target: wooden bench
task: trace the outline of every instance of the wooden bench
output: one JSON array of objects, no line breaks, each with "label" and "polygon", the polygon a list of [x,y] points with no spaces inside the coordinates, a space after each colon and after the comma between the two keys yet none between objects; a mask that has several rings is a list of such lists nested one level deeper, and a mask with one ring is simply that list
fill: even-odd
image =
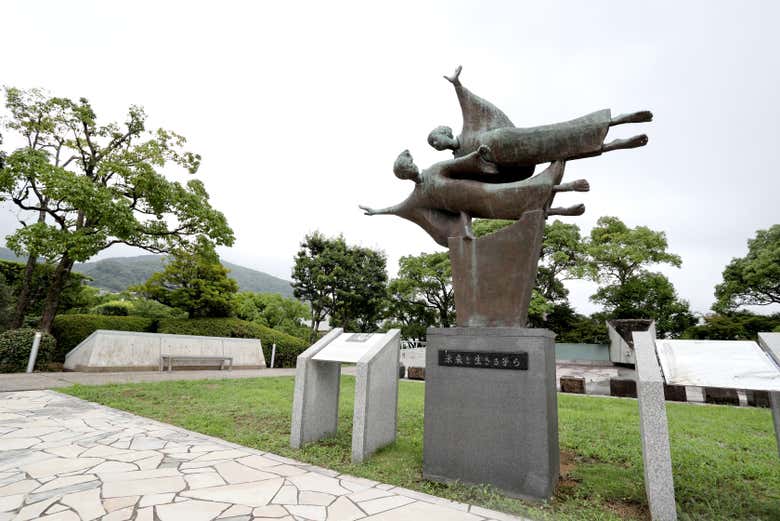
[{"label": "wooden bench", "polygon": [[174,363],[179,362],[187,362],[183,365],[217,365],[217,361],[221,371],[224,367],[226,361],[228,364],[228,370],[232,369],[233,357],[217,356],[203,356],[181,355],[162,355],[160,358],[160,371],[164,371],[166,365],[170,373],[172,371]]}]

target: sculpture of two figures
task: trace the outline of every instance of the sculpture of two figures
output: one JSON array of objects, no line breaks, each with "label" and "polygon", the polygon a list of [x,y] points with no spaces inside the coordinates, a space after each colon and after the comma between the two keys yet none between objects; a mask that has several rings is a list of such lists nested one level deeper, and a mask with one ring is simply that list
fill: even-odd
[{"label": "sculpture of two figures", "polygon": [[[462,110],[463,126],[460,136],[455,137],[449,127],[437,127],[428,135],[428,143],[437,150],[452,150],[453,159],[439,162],[420,172],[407,149],[396,158],[393,170],[396,176],[416,183],[412,192],[401,204],[382,209],[362,208],[367,215],[391,214],[410,220],[425,229],[438,244],[450,247],[458,326],[525,326],[543,237],[545,219],[551,215],[580,215],[585,211],[582,204],[564,208],[551,207],[555,193],[567,191],[589,191],[588,182],[584,180],[562,183],[566,160],[596,156],[608,151],[645,146],[648,140],[645,134],[604,143],[609,127],[627,123],[649,122],[653,116],[648,110],[612,117],[608,108],[565,122],[530,128],[519,128],[496,106],[472,93],[460,83],[460,66],[453,75],[445,78],[454,86]],[[514,224],[486,237],[476,239],[471,230],[471,218],[516,220]],[[544,163],[551,163],[544,171],[534,176],[535,166]]]}]

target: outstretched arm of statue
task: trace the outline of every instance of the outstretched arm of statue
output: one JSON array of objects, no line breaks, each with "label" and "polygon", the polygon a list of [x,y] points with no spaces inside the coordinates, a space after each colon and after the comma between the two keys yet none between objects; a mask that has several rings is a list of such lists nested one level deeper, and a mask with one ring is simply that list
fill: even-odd
[{"label": "outstretched arm of statue", "polygon": [[462,70],[462,66],[459,65],[451,76],[444,75],[443,77],[446,79],[455,86],[460,86],[461,84],[459,78],[459,76]]},{"label": "outstretched arm of statue", "polygon": [[570,192],[568,191],[586,192],[590,190],[588,181],[583,179],[579,179],[571,182],[563,183],[553,186],[552,191],[555,192]]},{"label": "outstretched arm of statue", "polygon": [[450,177],[454,176],[459,177],[468,174],[479,174],[494,175],[499,173],[497,165],[492,160],[490,148],[482,144],[479,149],[464,156],[439,163],[442,167],[441,174]]},{"label": "outstretched arm of statue", "polygon": [[364,215],[370,215],[368,216],[377,215],[397,215],[400,205],[379,209],[371,208],[363,205],[359,205],[359,208],[364,211]]}]

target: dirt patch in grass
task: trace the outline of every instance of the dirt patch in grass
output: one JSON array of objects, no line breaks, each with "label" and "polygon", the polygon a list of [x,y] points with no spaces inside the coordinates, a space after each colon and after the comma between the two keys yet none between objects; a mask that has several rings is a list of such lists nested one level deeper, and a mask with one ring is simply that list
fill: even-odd
[{"label": "dirt patch in grass", "polygon": [[651,521],[650,511],[644,506],[636,503],[616,501],[606,501],[606,507],[617,515],[622,519],[633,520]]},{"label": "dirt patch in grass", "polygon": [[560,452],[560,460],[559,479],[558,486],[568,492],[570,492],[577,485],[577,481],[572,478],[572,473],[576,467],[575,454],[574,452],[564,450]]}]

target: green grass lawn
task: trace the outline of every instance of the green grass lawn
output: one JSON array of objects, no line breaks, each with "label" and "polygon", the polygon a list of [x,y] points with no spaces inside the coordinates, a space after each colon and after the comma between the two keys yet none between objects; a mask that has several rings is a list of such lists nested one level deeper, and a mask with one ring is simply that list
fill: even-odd
[{"label": "green grass lawn", "polygon": [[[350,463],[354,378],[342,377],[338,436],[295,451],[289,447],[289,439],[294,378],[287,377],[244,380],[190,381],[102,386],[77,386],[62,392],[251,447],[344,472],[456,500],[539,519],[590,520],[649,519],[644,490],[637,403],[633,400],[559,394],[560,441],[564,474],[557,493],[549,504],[537,505],[505,497],[489,487],[436,484],[422,480],[422,452],[424,384],[400,381],[398,439],[393,445],[380,451],[360,466]],[[680,519],[733,520],[780,520],[780,463],[769,410],[668,403],[668,410],[677,502]]]}]

